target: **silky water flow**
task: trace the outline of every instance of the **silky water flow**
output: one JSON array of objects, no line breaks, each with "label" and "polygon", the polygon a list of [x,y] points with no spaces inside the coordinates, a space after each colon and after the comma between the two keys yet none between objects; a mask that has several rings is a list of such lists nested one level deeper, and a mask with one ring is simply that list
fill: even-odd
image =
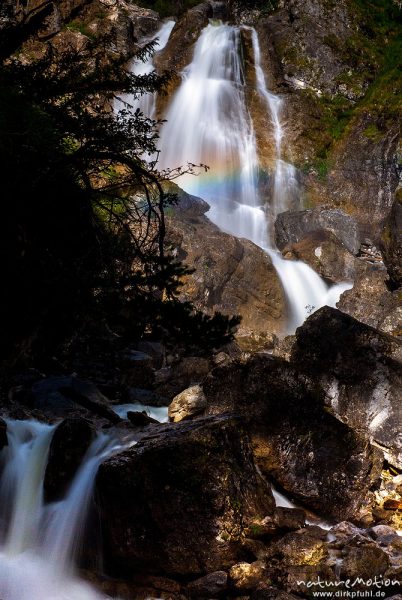
[{"label": "silky water flow", "polygon": [[8,445],[0,453],[1,467],[0,492],[1,520],[0,525],[1,542],[0,547],[0,600],[105,600],[105,596],[97,592],[88,584],[79,579],[74,570],[74,562],[82,540],[97,471],[101,462],[125,446],[121,441],[108,434],[98,434],[90,446],[64,498],[57,502],[44,503],[44,481],[49,449],[55,427],[35,421],[15,421],[7,418]]}]

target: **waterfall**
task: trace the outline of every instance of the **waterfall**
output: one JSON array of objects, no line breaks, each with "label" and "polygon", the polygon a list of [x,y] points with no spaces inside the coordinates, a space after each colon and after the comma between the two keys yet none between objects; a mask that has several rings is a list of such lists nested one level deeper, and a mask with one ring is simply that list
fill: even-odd
[{"label": "waterfall", "polygon": [[260,60],[260,52],[257,33],[251,28],[257,91],[264,102],[274,130],[276,157],[272,202],[269,208],[261,198],[258,188],[258,174],[259,164],[254,126],[247,108],[245,78],[241,46],[241,27],[210,23],[203,30],[195,46],[193,60],[182,73],[182,82],[171,102],[165,117],[167,122],[161,127],[159,147],[161,152],[159,166],[162,170],[190,164],[207,164],[211,169],[196,176],[185,174],[178,179],[179,185],[187,192],[205,199],[211,206],[208,216],[220,229],[235,236],[247,238],[262,248],[269,254],[283,286],[288,302],[290,315],[287,332],[292,332],[303,322],[310,312],[326,304],[335,305],[343,291],[351,286],[345,283],[330,287],[305,262],[285,260],[275,247],[273,239],[273,223],[278,213],[288,209],[290,204],[299,194],[296,170],[294,166],[282,160],[281,152],[284,132],[281,120],[282,99],[268,91]]},{"label": "waterfall", "polygon": [[189,163],[210,165],[210,169],[207,173],[196,176],[184,175],[178,180],[180,186],[188,192],[206,199],[211,207],[207,216],[223,230],[236,236],[248,238],[261,246],[265,244],[267,235],[264,209],[258,197],[256,177],[258,162],[255,136],[251,120],[246,108],[243,63],[241,59],[241,48],[240,29],[232,26],[209,24],[202,32],[195,46],[193,62],[183,71],[183,81],[172,101],[165,117],[167,122],[162,126],[160,134],[160,168],[172,168]]},{"label": "waterfall", "polygon": [[43,486],[49,448],[55,427],[33,421],[19,421],[7,420],[8,445],[0,452],[0,457],[3,468],[0,481],[1,532],[0,559],[0,600],[102,600],[106,599],[73,574],[73,561],[81,542],[97,469],[102,461],[124,446],[111,435],[98,434],[90,446],[64,498],[58,502],[45,505],[43,495]]},{"label": "waterfall", "polygon": [[[114,108],[116,112],[122,109],[127,105],[130,107],[130,111],[135,112],[138,108],[145,117],[155,120],[156,114],[156,92],[148,92],[138,97],[128,94],[122,94],[120,98],[116,99]],[[156,41],[154,48],[154,53],[161,51],[166,45],[176,21],[166,21],[161,27],[156,34],[147,40],[147,42]],[[129,66],[130,72],[135,75],[145,75],[151,73],[154,69],[154,55],[148,57],[145,61],[134,59]]]}]

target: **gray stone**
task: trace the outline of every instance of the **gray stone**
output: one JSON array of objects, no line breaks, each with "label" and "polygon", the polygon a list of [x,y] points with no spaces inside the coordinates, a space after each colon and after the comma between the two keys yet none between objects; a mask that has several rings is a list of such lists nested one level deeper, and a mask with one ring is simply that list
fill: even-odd
[{"label": "gray stone", "polygon": [[290,211],[279,214],[275,223],[275,237],[278,248],[282,250],[290,244],[298,243],[309,233],[320,231],[326,231],[330,232],[343,243],[346,249],[354,255],[358,252],[360,245],[358,226],[354,218],[339,209],[324,207],[321,206],[316,208],[308,210],[293,212]]},{"label": "gray stone", "polygon": [[217,571],[197,579],[189,583],[187,587],[187,590],[190,597],[201,598],[212,598],[226,590],[227,586],[228,574],[224,571]]},{"label": "gray stone", "polygon": [[207,407],[207,401],[201,386],[197,385],[189,388],[177,395],[169,406],[168,410],[169,420],[173,422],[178,422],[192,417],[202,412]]}]

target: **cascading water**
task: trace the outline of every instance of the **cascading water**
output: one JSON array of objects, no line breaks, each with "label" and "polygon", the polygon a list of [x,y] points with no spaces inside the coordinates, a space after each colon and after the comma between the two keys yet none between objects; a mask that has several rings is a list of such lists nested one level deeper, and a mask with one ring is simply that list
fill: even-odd
[{"label": "cascading water", "polygon": [[[156,110],[156,92],[153,93],[149,92],[142,95],[137,98],[132,95],[125,94],[116,100],[115,109],[117,111],[124,108],[127,104],[131,109],[134,113],[137,109],[145,116],[155,120]],[[154,53],[161,51],[166,45],[176,21],[166,21],[156,33],[147,42],[156,41],[154,48]],[[134,59],[129,67],[131,72],[135,75],[145,75],[154,71],[154,57],[153,55],[144,61]]]},{"label": "cascading water", "polygon": [[[335,306],[341,294],[352,286],[348,283],[342,283],[331,286],[327,286],[317,273],[306,264],[300,261],[294,261],[284,260],[282,256],[275,248],[271,234],[269,247],[264,248],[269,254],[279,276],[290,306],[290,320],[288,324],[288,331],[292,332],[305,320],[309,313],[325,305]],[[273,124],[275,140],[276,158],[274,177],[274,189],[272,203],[272,211],[274,220],[279,213],[288,209],[294,197],[298,195],[298,188],[296,170],[294,166],[282,160],[282,143],[284,134],[280,116],[283,102],[281,98],[269,92],[267,88],[265,78],[261,65],[259,41],[256,30],[251,28],[257,89],[260,95],[265,102]],[[272,230],[272,226],[268,229]]]},{"label": "cascading water", "polygon": [[260,245],[266,244],[266,223],[264,210],[259,201],[256,182],[256,169],[258,162],[256,152],[256,142],[251,120],[246,109],[243,64],[241,58],[241,46],[240,29],[227,25],[209,25],[202,32],[196,44],[193,61],[183,72],[183,80],[165,116],[166,122],[160,131],[160,168],[172,168],[189,163],[210,165],[210,171],[196,176],[184,175],[177,181],[187,192],[204,198],[212,206],[207,216],[223,230],[237,236],[247,238]]},{"label": "cascading water", "polygon": [[281,280],[288,301],[290,312],[288,331],[292,331],[304,321],[309,312],[329,303],[334,305],[343,291],[351,286],[345,283],[329,288],[309,266],[301,262],[285,260],[275,248],[272,234],[273,222],[277,214],[289,208],[289,203],[298,193],[296,169],[281,159],[282,140],[284,133],[280,118],[282,99],[268,92],[260,62],[260,54],[257,33],[251,28],[252,35],[257,91],[264,101],[273,124],[276,154],[272,206],[265,207],[258,191],[258,155],[253,123],[246,104],[245,79],[241,50],[241,28],[223,24],[209,24],[202,32],[196,44],[192,62],[183,72],[183,80],[168,109],[165,123],[160,132],[160,169],[174,168],[189,163],[209,165],[210,170],[195,177],[184,173],[177,182],[187,192],[207,200],[211,207],[208,217],[225,232],[252,240],[269,254]]},{"label": "cascading water", "polygon": [[124,446],[117,439],[105,434],[99,434],[92,443],[63,500],[45,505],[43,497],[43,485],[49,448],[55,427],[33,421],[19,421],[7,420],[8,445],[2,451],[0,456],[3,467],[0,483],[0,506],[2,510],[0,557],[0,600],[105,600],[107,599],[73,575],[73,560],[82,537],[94,481],[99,463]]}]

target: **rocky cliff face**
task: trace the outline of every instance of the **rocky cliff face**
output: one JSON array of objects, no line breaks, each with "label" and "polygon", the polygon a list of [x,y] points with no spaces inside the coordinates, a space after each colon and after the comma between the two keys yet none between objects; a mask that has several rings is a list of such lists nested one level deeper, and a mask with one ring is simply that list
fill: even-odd
[{"label": "rocky cliff face", "polygon": [[195,269],[194,273],[186,277],[181,292],[181,299],[193,302],[196,307],[211,314],[217,310],[228,315],[241,314],[242,321],[237,332],[237,339],[245,348],[254,349],[272,345],[272,334],[279,334],[284,326],[287,312],[286,301],[279,279],[268,255],[248,240],[236,238],[221,231],[204,216],[209,206],[200,199],[181,193],[179,205],[168,218],[168,239],[176,256],[186,264]]},{"label": "rocky cliff face", "polygon": [[[159,15],[152,10],[140,7],[129,1],[124,0],[117,2],[110,1],[103,2],[96,0],[66,0],[58,3],[29,2],[29,11],[40,11],[44,5],[50,4],[51,11],[38,35],[28,41],[25,51],[28,58],[43,51],[43,43],[48,41],[58,49],[62,50],[70,46],[84,49],[89,42],[99,42],[99,51],[103,55],[103,60],[123,61],[127,60],[134,54],[145,37],[155,32],[159,23]],[[22,19],[24,11],[17,12],[17,18]],[[28,14],[28,7],[24,12]]]},{"label": "rocky cliff face", "polygon": [[[287,153],[289,160],[295,162],[305,173],[306,202],[313,204],[330,203],[356,217],[363,234],[378,242],[381,226],[393,203],[393,197],[399,181],[400,91],[396,57],[400,51],[396,37],[398,25],[398,7],[375,5],[371,11],[360,3],[347,0],[335,3],[329,0],[287,0],[279,3],[278,9],[268,16],[260,15],[257,24],[271,87],[285,97]],[[385,44],[381,28],[390,32]]]}]

